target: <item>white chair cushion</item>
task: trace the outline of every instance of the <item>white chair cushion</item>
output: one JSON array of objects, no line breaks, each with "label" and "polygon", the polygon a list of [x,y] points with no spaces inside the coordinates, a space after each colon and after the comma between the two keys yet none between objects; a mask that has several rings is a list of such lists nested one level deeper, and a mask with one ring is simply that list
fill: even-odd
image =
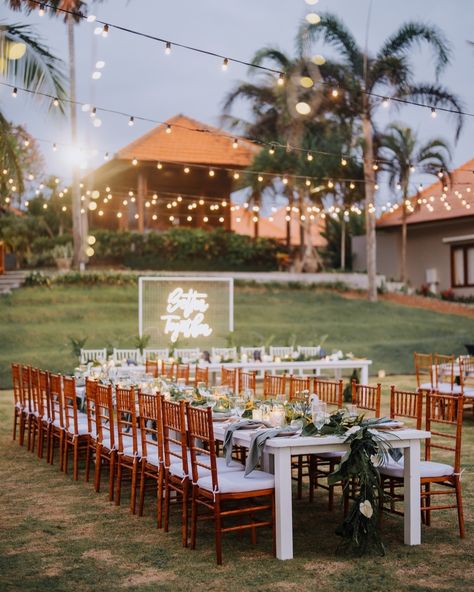
[{"label": "white chair cushion", "polygon": [[[225,458],[218,457],[216,460],[216,464],[218,473],[222,474],[230,472],[243,471],[244,469],[243,464],[233,460],[227,466]],[[181,461],[170,464],[169,471],[172,475],[183,478],[184,474]],[[210,470],[204,467],[198,466],[198,478],[206,477],[210,475]],[[190,457],[188,461],[189,473],[189,477],[192,478],[192,473],[191,460]],[[209,457],[206,458],[206,464],[209,460]]]},{"label": "white chair cushion", "polygon": [[[274,476],[268,473],[262,471],[254,470],[246,477],[242,471],[220,474],[218,478],[219,488],[219,492],[223,494],[230,493],[250,492],[254,491],[274,488]],[[197,485],[201,488],[213,492],[212,481],[212,477],[209,476],[198,479]]]},{"label": "white chair cushion", "polygon": [[[89,433],[87,424],[85,425],[78,424],[78,428],[77,435],[82,436],[82,435],[86,435]],[[68,431],[70,434],[74,434],[74,426],[70,426],[68,430]]]},{"label": "white chair cushion", "polygon": [[[447,464],[430,461],[420,461],[420,477],[438,477],[451,476],[454,472],[453,467]],[[403,479],[404,470],[404,466],[403,462],[394,463],[394,461],[388,463],[388,464],[380,467],[380,473],[386,476]]]},{"label": "white chair cushion", "polygon": [[430,389],[432,388],[432,384],[431,382],[427,383],[429,382],[425,383],[422,383],[420,386],[421,389]]}]

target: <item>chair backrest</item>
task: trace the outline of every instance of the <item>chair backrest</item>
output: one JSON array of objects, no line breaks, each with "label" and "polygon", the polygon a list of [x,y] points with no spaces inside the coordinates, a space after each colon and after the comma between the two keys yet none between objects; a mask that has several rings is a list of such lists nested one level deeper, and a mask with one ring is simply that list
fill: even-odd
[{"label": "chair backrest", "polygon": [[11,363],[12,377],[12,381],[14,397],[14,401],[15,405],[19,406],[23,406],[24,402],[22,389],[21,382],[21,372],[20,365],[16,363]]},{"label": "chair backrest", "polygon": [[165,360],[169,358],[169,348],[160,348],[156,349],[150,348],[145,348],[143,351],[143,355],[145,360]]},{"label": "chair backrest", "polygon": [[251,360],[257,359],[261,360],[265,354],[265,346],[258,346],[252,347],[244,346],[240,348],[240,355],[246,355],[250,361]]},{"label": "chair backrest", "polygon": [[110,450],[114,449],[116,444],[115,439],[114,416],[112,389],[112,385],[107,385],[97,384],[95,391],[95,413],[97,428],[97,441],[102,444],[107,444],[107,446]]},{"label": "chair backrest", "polygon": [[267,371],[266,371],[264,375],[263,394],[264,398],[270,398],[274,397],[278,395],[286,395],[286,374],[278,375],[273,375]]},{"label": "chair backrest", "polygon": [[30,411],[32,411],[32,407],[31,378],[31,367],[27,365],[21,365],[21,388],[24,407]]},{"label": "chair backrest", "polygon": [[342,408],[343,404],[343,392],[344,388],[342,379],[333,381],[319,378],[320,377],[314,377],[313,382],[313,392],[317,395],[320,400],[325,402],[329,405],[337,406],[337,408]]},{"label": "chair backrest", "polygon": [[427,382],[433,385],[433,358],[432,354],[426,354],[414,352],[414,362],[417,382],[417,386],[421,387],[424,382]]},{"label": "chair backrest", "polygon": [[42,398],[40,401],[39,376],[39,369],[31,367],[30,372],[30,386],[32,405],[32,410],[39,415],[38,417],[42,418],[44,413],[43,412],[43,405]]},{"label": "chair backrest", "polygon": [[207,367],[201,367],[197,364],[195,368],[194,381],[194,382],[197,387],[197,384],[201,382],[205,383],[206,387],[209,385],[209,368]]},{"label": "chair backrest", "polygon": [[297,352],[301,354],[308,357],[316,357],[320,355],[321,350],[321,346],[297,346]]},{"label": "chair backrest", "polygon": [[197,361],[200,357],[200,348],[176,348],[173,352],[174,357],[182,360],[188,362],[193,362]]},{"label": "chair backrest", "polygon": [[104,364],[107,360],[107,351],[105,347],[100,349],[81,349],[80,358],[80,364],[86,364],[91,361],[97,361]]},{"label": "chair backrest", "polygon": [[416,429],[421,429],[422,425],[423,401],[423,391],[421,388],[414,391],[401,390],[392,385],[390,391],[390,419],[397,419],[401,417],[414,419],[416,423]]},{"label": "chair backrest", "polygon": [[176,364],[175,373],[176,380],[183,379],[186,381],[186,384],[189,384],[190,368],[189,364]]},{"label": "chair backrest", "polygon": [[294,351],[293,347],[289,346],[270,346],[269,349],[269,354],[273,357],[287,358],[291,358],[294,352]]},{"label": "chair backrest", "polygon": [[158,360],[152,360],[146,359],[145,362],[145,370],[146,374],[151,374],[156,378],[158,377],[159,367],[158,368],[159,362]]},{"label": "chair backrest", "polygon": [[460,385],[464,392],[464,388],[474,388],[474,356],[464,356],[459,359],[459,369]]},{"label": "chair backrest", "polygon": [[143,393],[139,390],[137,393],[138,397],[139,415],[140,434],[142,446],[142,460],[157,458],[159,464],[164,464],[164,458],[163,435],[162,412],[162,403],[163,397],[159,394],[147,394]]},{"label": "chair backrest", "polygon": [[311,388],[311,376],[289,376],[289,400],[302,399],[306,398],[304,395],[307,391],[309,401],[309,396]]},{"label": "chair backrest", "polygon": [[51,416],[51,404],[50,397],[49,380],[49,376],[47,372],[42,370],[38,370],[39,386],[39,393],[42,403],[43,418],[44,416],[50,421],[52,421]]},{"label": "chair backrest", "polygon": [[97,423],[98,425],[96,414],[96,392],[98,384],[96,380],[91,380],[90,378],[86,378],[85,391],[85,404],[87,417],[88,429],[89,434],[97,437],[98,430]]},{"label": "chair backrest", "polygon": [[172,463],[181,462],[184,475],[188,475],[189,471],[187,449],[186,412],[187,403],[184,401],[175,402],[163,400],[162,405],[163,436],[165,467],[168,468]]},{"label": "chair backrest", "polygon": [[244,372],[242,368],[238,368],[238,394],[242,393],[245,391],[251,391],[255,396],[256,392],[256,371],[245,371]]},{"label": "chair backrest", "polygon": [[376,417],[380,417],[381,395],[381,383],[374,386],[362,385],[353,380],[352,383],[352,402],[360,409],[373,411]]},{"label": "chair backrest", "polygon": [[62,387],[62,378],[59,374],[49,373],[50,400],[51,410],[51,420],[56,423],[57,427],[60,427],[64,429],[65,425],[64,411]]},{"label": "chair backrest", "polygon": [[454,355],[446,355],[435,353],[434,356],[434,367],[435,371],[434,382],[434,387],[439,388],[443,384],[447,385],[452,389],[454,385],[454,367],[455,359]]},{"label": "chair backrest", "polygon": [[123,453],[125,448],[132,448],[132,453],[127,452],[128,456],[138,456],[138,438],[136,412],[136,404],[135,391],[133,387],[126,388],[116,387],[115,391],[116,409],[116,419],[118,439],[117,448],[119,453]]},{"label": "chair backrest", "polygon": [[426,430],[431,432],[431,438],[426,440],[425,449],[425,460],[431,460],[432,449],[447,451],[454,453],[454,465],[455,473],[460,473],[463,410],[463,397],[458,395],[446,394],[442,394],[438,392],[430,391],[426,397]]},{"label": "chair backrest", "polygon": [[229,368],[221,367],[221,383],[220,381],[221,386],[227,386],[233,390],[231,391],[235,391],[236,385],[237,373],[237,369],[233,368]]},{"label": "chair backrest", "polygon": [[211,351],[212,357],[216,356],[220,356],[222,358],[226,360],[232,360],[232,361],[236,360],[237,356],[237,348],[235,347],[219,348],[212,347]]},{"label": "chair backrest", "polygon": [[188,405],[186,409],[188,424],[188,431],[190,452],[192,469],[192,479],[193,483],[197,483],[199,476],[199,467],[203,467],[211,472],[213,491],[218,492],[218,483],[215,440],[214,439],[212,416],[212,409],[209,407],[204,408],[198,407],[193,407]]},{"label": "chair backrest", "polygon": [[162,361],[161,368],[161,375],[165,377],[174,380],[175,378],[175,370],[176,364],[173,362],[168,362]]},{"label": "chair backrest", "polygon": [[120,362],[125,362],[131,360],[137,364],[141,363],[142,358],[139,348],[129,349],[121,349],[113,348],[113,361],[117,363]]},{"label": "chair backrest", "polygon": [[63,396],[64,412],[65,428],[70,432],[77,435],[78,433],[78,421],[77,398],[75,384],[75,378],[63,376]]}]

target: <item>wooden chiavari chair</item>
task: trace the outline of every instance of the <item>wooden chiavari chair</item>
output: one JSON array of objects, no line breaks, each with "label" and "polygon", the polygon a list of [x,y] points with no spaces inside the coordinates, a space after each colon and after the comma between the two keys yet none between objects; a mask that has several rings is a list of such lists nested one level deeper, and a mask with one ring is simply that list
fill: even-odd
[{"label": "wooden chiavari chair", "polygon": [[59,453],[59,465],[61,469],[63,465],[64,422],[64,409],[62,399],[62,383],[61,376],[57,374],[49,373],[50,400],[51,410],[51,419],[50,440],[48,445],[49,453],[48,463],[53,464],[54,462],[54,453],[56,444],[58,445]]},{"label": "wooden chiavari chair", "polygon": [[221,386],[228,386],[231,391],[235,391],[236,387],[237,369],[232,369],[221,367],[221,383],[220,381]]},{"label": "wooden chiavari chair", "polygon": [[162,361],[161,370],[161,374],[166,378],[173,380],[175,379],[175,366],[176,366],[174,362],[168,362]]},{"label": "wooden chiavari chair", "polygon": [[326,402],[329,405],[336,406],[339,410],[343,405],[343,390],[344,388],[342,379],[333,381],[319,378],[320,377],[314,377],[313,382],[313,392],[318,396],[319,400]]},{"label": "wooden chiavari chair", "polygon": [[433,354],[425,354],[414,352],[414,361],[417,383],[418,388],[432,388],[434,383],[433,378]]},{"label": "wooden chiavari chair", "polygon": [[27,449],[31,451],[31,440],[33,420],[32,395],[31,392],[31,367],[26,365],[21,365],[21,395],[23,408],[23,412],[25,416],[25,422],[24,427],[27,432]]},{"label": "wooden chiavari chair", "polygon": [[[301,400],[308,399],[309,401],[309,396],[311,388],[311,376],[289,376],[289,401],[297,400]],[[308,395],[305,398],[305,394]]]},{"label": "wooden chiavari chair", "polygon": [[464,401],[464,407],[471,407],[474,415],[474,356],[465,356],[459,359],[459,388]]},{"label": "wooden chiavari chair", "polygon": [[250,391],[255,397],[256,391],[256,371],[245,371],[241,368],[239,368],[237,377],[238,383],[238,394],[242,393],[246,391]]},{"label": "wooden chiavari chair", "polygon": [[[43,430],[38,442],[38,454],[40,458],[43,458],[44,446],[44,439],[48,447],[50,440],[50,434],[52,421],[51,410],[51,404],[49,384],[49,376],[48,372],[39,369],[39,384],[40,396],[42,400],[43,414]],[[49,454],[49,450],[47,450],[47,459]]]},{"label": "wooden chiavari chair", "polygon": [[39,435],[42,430],[43,415],[42,400],[40,401],[38,368],[30,367],[30,384],[31,406],[31,411],[30,428],[31,432],[30,445],[30,451],[33,452],[36,447],[36,435]]},{"label": "wooden chiavari chair", "polygon": [[203,368],[198,365],[197,364],[195,368],[194,383],[196,387],[200,382],[204,383],[207,388],[209,385],[209,368],[207,367]]},{"label": "wooden chiavari chair", "polygon": [[188,507],[189,485],[189,459],[187,451],[187,442],[185,401],[176,402],[162,400],[163,437],[165,465],[164,502],[164,532],[169,531],[170,495],[172,491],[182,498],[182,544],[186,547],[188,543]]},{"label": "wooden chiavari chair", "polygon": [[94,483],[96,492],[100,491],[101,475],[101,471],[103,462],[109,466],[109,500],[112,501],[114,497],[114,481],[116,457],[116,441],[117,437],[114,419],[114,415],[112,391],[112,386],[97,384],[95,391],[95,415],[97,427],[96,453],[95,460],[95,476]]},{"label": "wooden chiavari chair", "polygon": [[175,371],[175,379],[178,380],[185,380],[186,384],[189,384],[190,368],[189,364],[176,364]]},{"label": "wooden chiavari chair", "polygon": [[37,454],[39,458],[43,458],[44,440],[48,443],[49,437],[50,420],[48,376],[47,373],[38,369],[31,368],[31,390],[33,402],[34,414],[32,428],[32,450],[35,450],[36,436],[37,433],[38,437]]},{"label": "wooden chiavari chair", "polygon": [[135,392],[133,387],[127,388],[123,388],[117,387],[115,391],[116,395],[116,419],[117,423],[118,443],[116,460],[117,474],[116,483],[115,504],[120,506],[123,469],[129,470],[131,475],[131,488],[130,509],[132,513],[135,513],[136,503],[136,494],[138,471],[141,454],[141,443],[138,439]]},{"label": "wooden chiavari chair", "polygon": [[156,509],[157,517],[157,527],[162,528],[163,506],[164,462],[163,439],[162,410],[162,396],[159,394],[145,394],[138,390],[139,420],[142,453],[141,460],[140,491],[139,500],[139,516],[143,515],[146,479],[150,479],[154,481],[156,486],[157,500],[157,505]]},{"label": "wooden chiavari chair", "polygon": [[434,388],[442,392],[454,393],[454,367],[455,359],[454,355],[445,355],[434,353]]},{"label": "wooden chiavari chair", "polygon": [[87,416],[78,411],[76,390],[74,378],[65,376],[63,379],[63,393],[64,415],[65,428],[64,437],[63,469],[66,474],[68,470],[68,463],[69,449],[72,448],[73,454],[73,479],[78,481],[79,463],[79,452],[86,452],[89,445],[89,433]]},{"label": "wooden chiavari chair", "polygon": [[85,475],[85,479],[88,483],[90,476],[90,466],[91,458],[95,455],[97,448],[97,441],[98,427],[96,413],[96,397],[97,381],[86,377],[85,390],[85,403],[89,438],[86,456]]},{"label": "wooden chiavari chair", "polygon": [[263,390],[263,395],[265,399],[269,398],[273,398],[279,395],[286,395],[286,384],[287,378],[285,374],[279,375],[273,375],[269,372],[265,371],[264,377]]},{"label": "wooden chiavari chair", "polygon": [[159,364],[158,360],[152,360],[146,359],[145,364],[145,370],[146,374],[152,374],[154,378],[157,378],[158,376],[159,369],[158,364]]},{"label": "wooden chiavari chair", "polygon": [[374,412],[374,417],[380,417],[381,395],[381,384],[377,384],[376,386],[362,385],[353,380],[352,383],[352,403],[356,405],[358,409]]},{"label": "wooden chiavari chair", "polygon": [[[214,521],[217,565],[222,565],[222,535],[227,532],[250,530],[252,543],[256,543],[256,528],[272,526],[273,546],[275,550],[275,523],[274,478],[271,474],[256,470],[245,477],[242,470],[222,473],[218,468],[218,462],[213,431],[212,409],[187,406],[188,429],[192,470],[192,509],[191,532],[191,548],[195,550],[197,530],[198,510],[201,506],[211,512],[202,518],[209,517]],[[229,517],[237,518],[243,516],[250,516],[250,522],[224,527],[223,520]],[[261,512],[271,512],[271,518],[262,518],[257,520],[256,515]],[[226,508],[228,501],[233,504],[231,508]],[[206,476],[201,476],[204,469]]]},{"label": "wooden chiavari chair", "polygon": [[[426,440],[425,449],[425,461],[420,462],[421,508],[426,523],[429,527],[431,512],[436,510],[457,509],[460,537],[464,539],[464,522],[461,483],[461,454],[463,407],[461,396],[428,391],[426,397],[426,430],[431,432],[431,438]],[[403,483],[404,466],[400,462],[380,469],[381,474],[385,480],[389,479],[399,485]],[[448,504],[433,505],[432,500],[445,495],[456,495],[456,503]],[[441,451],[441,460],[445,461],[447,455],[451,455],[452,464],[432,461],[432,451]],[[439,489],[431,488],[439,485]]]},{"label": "wooden chiavari chair", "polygon": [[11,363],[12,375],[12,379],[14,398],[14,409],[13,440],[16,440],[17,428],[19,431],[19,444],[23,446],[24,440],[24,433],[26,418],[24,411],[24,407],[23,392],[21,384],[21,370],[20,365],[16,363]]}]

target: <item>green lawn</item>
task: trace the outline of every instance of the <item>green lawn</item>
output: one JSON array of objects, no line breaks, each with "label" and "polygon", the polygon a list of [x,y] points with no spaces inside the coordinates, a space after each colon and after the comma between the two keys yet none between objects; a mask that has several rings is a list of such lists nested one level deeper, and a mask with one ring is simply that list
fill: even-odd
[{"label": "green lawn", "polygon": [[[140,518],[129,513],[127,486],[121,508],[110,504],[105,491],[96,495],[91,484],[85,483],[82,469],[78,483],[62,473],[11,441],[12,393],[3,390],[0,394],[0,472],[2,486],[0,490],[0,591],[54,591],[107,592],[113,590],[178,592],[191,590],[195,592],[265,592],[331,590],[342,592],[412,592],[473,590],[474,574],[472,547],[474,527],[474,482],[473,478],[474,424],[470,411],[466,416],[464,430],[463,467],[463,494],[466,523],[466,539],[459,540],[456,513],[452,510],[433,513],[431,528],[422,527],[422,545],[417,547],[403,546],[403,522],[400,517],[388,516],[383,520],[383,537],[387,550],[386,556],[356,559],[335,554],[339,538],[333,533],[342,516],[339,503],[331,514],[327,510],[327,493],[318,489],[314,504],[308,504],[306,493],[303,500],[294,502],[295,560],[282,562],[272,558],[269,533],[261,530],[256,546],[251,545],[248,536],[228,535],[224,536],[224,566],[215,566],[212,529],[210,524],[200,523],[197,550],[193,551],[181,548],[178,510],[173,511],[169,534],[155,528],[154,499],[147,495],[144,517]],[[396,376],[389,379],[402,387],[413,386],[413,378]],[[384,388],[383,412],[387,413],[387,389]]]},{"label": "green lawn", "polygon": [[[238,287],[235,292],[235,341],[237,345],[257,345],[264,340],[273,339],[273,344],[289,344],[293,337],[298,344],[317,343],[322,335],[327,335],[326,350],[338,349],[374,360],[372,373],[383,367],[389,373],[413,373],[412,359],[413,351],[463,353],[463,343],[473,340],[474,320],[458,316],[441,314],[386,302],[371,304],[363,300],[348,300],[336,293],[322,290],[278,288],[273,286]],[[0,388],[10,386],[10,363],[14,361],[31,364],[59,371],[69,371],[78,363],[70,352],[69,337],[88,337],[87,346],[132,346],[138,331],[138,289],[133,286],[104,286],[91,287],[69,286],[55,286],[51,289],[40,287],[17,290],[12,295],[0,297]]]}]

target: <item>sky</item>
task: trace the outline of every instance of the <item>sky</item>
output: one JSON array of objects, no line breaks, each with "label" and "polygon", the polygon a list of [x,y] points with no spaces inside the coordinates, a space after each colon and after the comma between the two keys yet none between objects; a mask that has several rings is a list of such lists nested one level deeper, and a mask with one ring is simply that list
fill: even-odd
[{"label": "sky", "polygon": [[[77,97],[80,101],[162,121],[180,112],[209,124],[219,125],[225,95],[240,81],[248,79],[246,66],[231,64],[226,72],[221,71],[222,60],[176,48],[166,56],[162,44],[112,29],[106,40],[94,34],[95,24],[83,23],[76,27]],[[333,12],[343,20],[361,44],[365,44],[370,0],[321,0],[311,8],[302,0],[159,0],[106,0],[101,3],[88,3],[90,13],[107,22],[126,26],[150,34],[249,61],[257,49],[268,45],[278,47],[291,54],[294,50],[294,39],[298,27],[307,12]],[[474,68],[474,46],[468,44],[468,40],[474,41],[474,0],[373,0],[368,30],[368,51],[376,52],[385,39],[406,21],[415,20],[437,25],[443,30],[452,47],[452,64],[442,73],[440,81],[461,98],[466,111],[474,112],[472,76]],[[33,136],[44,141],[40,144],[46,163],[46,172],[70,178],[71,154],[67,149],[52,150],[52,143],[70,145],[69,129],[66,120],[48,114],[47,108],[20,93],[12,100],[11,90],[0,86],[0,107],[14,123],[23,124]],[[90,167],[102,164],[104,152],[112,153],[152,128],[152,124],[137,122],[129,128],[127,118],[110,115],[101,116],[102,127],[94,128],[88,115],[79,111],[79,143],[97,151],[97,155],[89,160]],[[444,137],[454,145],[454,125],[449,115],[441,113],[433,120],[428,110],[412,107],[396,110],[393,106],[380,113],[379,125],[396,120],[414,127],[421,138]],[[61,19],[12,12],[2,2],[0,18],[3,22],[31,24],[55,54],[67,60],[66,28]],[[461,137],[453,149],[453,167],[458,166],[474,157],[474,117],[467,117]],[[434,71],[427,48],[413,50],[417,81],[434,81]],[[98,60],[106,61],[100,80],[92,80],[92,73]],[[334,53],[319,43],[313,51],[329,57]],[[248,116],[247,107],[243,103],[234,110],[235,115]]]}]

